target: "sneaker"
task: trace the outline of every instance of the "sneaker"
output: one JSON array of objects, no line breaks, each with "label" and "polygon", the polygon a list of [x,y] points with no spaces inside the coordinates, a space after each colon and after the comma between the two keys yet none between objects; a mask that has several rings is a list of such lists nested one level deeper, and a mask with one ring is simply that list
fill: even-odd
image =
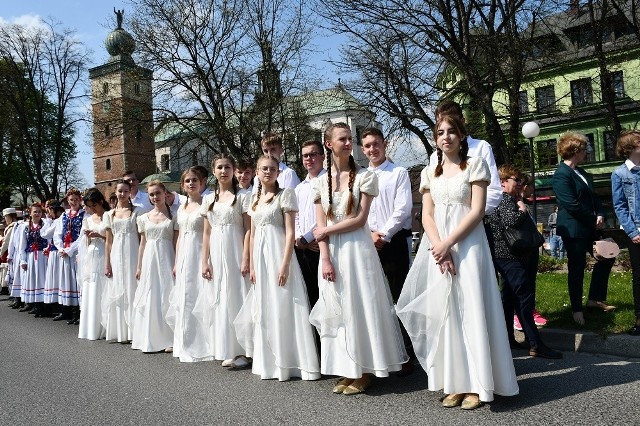
[{"label": "sneaker", "polygon": [[517,316],[518,315],[514,315],[514,329],[519,331],[523,331],[523,328]]},{"label": "sneaker", "polygon": [[534,310],[533,316],[535,325],[538,326],[544,326],[548,323],[547,319],[543,317],[539,314],[537,310]]}]

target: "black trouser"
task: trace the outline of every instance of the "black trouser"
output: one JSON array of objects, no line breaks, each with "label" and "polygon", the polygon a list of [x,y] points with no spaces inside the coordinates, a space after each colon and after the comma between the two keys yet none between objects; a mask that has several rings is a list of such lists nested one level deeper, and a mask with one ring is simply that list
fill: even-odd
[{"label": "black trouser", "polygon": [[534,321],[533,314],[535,307],[535,297],[533,284],[535,281],[535,273],[537,269],[538,259],[539,256],[537,251],[525,258],[510,259],[500,258],[496,258],[494,263],[502,278],[502,289],[501,294],[504,314],[508,335],[510,340],[514,340],[514,325],[513,317],[514,309],[520,321],[527,341],[533,347],[540,343],[540,338],[539,333]]},{"label": "black trouser", "polygon": [[[407,238],[411,235],[411,231],[403,229],[394,235],[389,242],[384,245],[382,249],[378,251],[381,264],[389,285],[390,291],[394,304],[397,302],[400,295],[410,267],[410,256]],[[402,323],[399,322],[406,351],[413,360],[415,356],[412,346],[411,341]]]},{"label": "black trouser", "polygon": [[[586,267],[586,253],[592,253],[593,249],[593,240],[586,238],[572,238],[562,237],[568,260],[568,288],[571,305],[573,312],[583,312],[582,303],[584,275]],[[608,281],[611,269],[615,262],[615,258],[597,261],[593,269],[588,299],[595,301],[606,301],[608,286]]]},{"label": "black trouser", "polygon": [[[317,302],[319,298],[318,277],[318,272],[320,255],[319,251],[314,251],[307,249],[301,249],[295,248],[295,254],[302,272],[306,287],[309,301],[310,311]],[[318,350],[320,347],[320,339],[316,328],[313,327],[315,331],[314,335]]]},{"label": "black trouser", "polygon": [[631,239],[627,237],[628,241],[627,242],[628,249],[632,270],[632,287],[634,303],[634,308],[636,319],[640,320],[640,244],[634,244]]}]

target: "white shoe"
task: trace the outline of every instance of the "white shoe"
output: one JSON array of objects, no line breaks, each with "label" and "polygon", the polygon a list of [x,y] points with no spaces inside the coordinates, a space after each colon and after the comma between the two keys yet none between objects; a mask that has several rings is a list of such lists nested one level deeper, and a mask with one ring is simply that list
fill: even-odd
[{"label": "white shoe", "polygon": [[224,360],[221,365],[223,367],[233,367],[234,359],[226,359],[228,360]]},{"label": "white shoe", "polygon": [[251,363],[246,357],[242,355],[235,358],[232,363],[233,368],[244,368],[250,365]]}]

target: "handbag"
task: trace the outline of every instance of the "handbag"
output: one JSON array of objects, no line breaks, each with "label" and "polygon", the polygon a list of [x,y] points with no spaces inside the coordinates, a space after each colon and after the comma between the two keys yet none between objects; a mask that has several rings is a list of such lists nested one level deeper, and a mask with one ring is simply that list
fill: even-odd
[{"label": "handbag", "polygon": [[593,241],[593,257],[599,261],[614,258],[620,253],[620,249],[617,243],[611,238],[604,238],[604,239]]},{"label": "handbag", "polygon": [[517,257],[522,257],[528,255],[542,246],[544,242],[544,238],[537,228],[532,219],[528,215],[518,227],[505,226],[503,230],[504,234],[504,239],[511,254]]}]

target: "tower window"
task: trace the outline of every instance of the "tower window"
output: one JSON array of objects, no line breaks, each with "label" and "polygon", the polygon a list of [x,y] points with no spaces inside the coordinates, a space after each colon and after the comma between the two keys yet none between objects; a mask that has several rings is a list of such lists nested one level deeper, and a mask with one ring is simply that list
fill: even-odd
[{"label": "tower window", "polygon": [[106,170],[111,170],[111,161],[112,160],[108,159],[107,158],[105,166]]},{"label": "tower window", "polygon": [[141,143],[142,137],[142,131],[141,126],[142,125],[138,124],[136,126],[136,141],[138,144]]},{"label": "tower window", "polygon": [[102,103],[102,107],[103,113],[109,113],[110,111],[110,103],[107,101],[106,101]]},{"label": "tower window", "polygon": [[102,86],[102,91],[104,96],[105,95],[109,93],[109,84],[106,82],[104,82]]},{"label": "tower window", "polygon": [[105,125],[104,129],[104,133],[106,137],[109,137],[111,135],[110,131],[110,127],[107,123],[107,125]]},{"label": "tower window", "polygon": [[136,95],[140,95],[141,91],[141,88],[140,83],[134,83],[134,92]]},{"label": "tower window", "polygon": [[162,154],[160,159],[160,163],[161,171],[170,171],[170,159],[169,154]]}]

